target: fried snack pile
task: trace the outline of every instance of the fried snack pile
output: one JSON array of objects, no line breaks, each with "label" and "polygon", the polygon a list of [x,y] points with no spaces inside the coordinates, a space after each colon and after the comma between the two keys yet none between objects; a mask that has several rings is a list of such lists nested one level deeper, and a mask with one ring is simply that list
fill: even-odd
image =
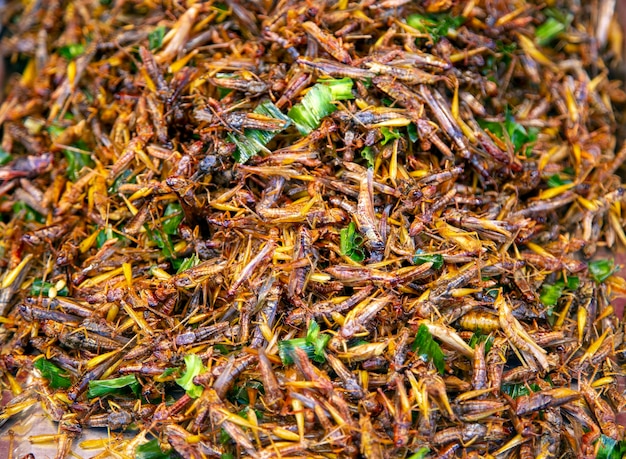
[{"label": "fried snack pile", "polygon": [[[624,329],[613,308],[626,289],[612,255],[626,248],[624,186],[618,175],[626,154],[618,135],[626,94],[609,75],[622,42],[614,23],[599,17],[595,2],[423,1],[236,1],[3,1],[1,33],[0,160],[0,380],[9,400],[0,411],[2,422],[39,405],[59,427],[57,458],[69,457],[72,447],[96,448],[94,457],[183,458],[433,458],[437,457],[562,458],[618,457],[626,443],[616,415],[626,408]],[[86,429],[99,429],[106,441],[80,443]]]}]

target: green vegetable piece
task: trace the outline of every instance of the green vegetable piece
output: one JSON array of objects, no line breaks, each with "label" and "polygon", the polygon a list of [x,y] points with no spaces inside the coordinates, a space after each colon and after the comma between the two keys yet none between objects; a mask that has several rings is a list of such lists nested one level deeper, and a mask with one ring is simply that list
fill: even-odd
[{"label": "green vegetable piece", "polygon": [[177,273],[180,273],[196,266],[200,263],[200,259],[197,257],[198,256],[194,254],[190,257],[186,258],[182,260],[177,269]]},{"label": "green vegetable piece", "polygon": [[12,213],[17,214],[23,213],[22,218],[26,221],[35,221],[39,223],[45,223],[45,217],[33,209],[22,201],[16,201],[12,206]]},{"label": "green vegetable piece", "polygon": [[85,53],[85,45],[81,44],[69,44],[63,46],[58,49],[58,54],[67,60],[71,60]]},{"label": "green vegetable piece", "polygon": [[621,459],[626,456],[626,440],[617,441],[603,434],[598,440],[599,444],[597,447],[597,452],[596,459]]},{"label": "green vegetable piece", "polygon": [[524,395],[528,395],[532,392],[537,392],[542,389],[535,383],[528,384],[524,383],[519,384],[503,384],[501,390],[512,398],[514,399]]},{"label": "green vegetable piece", "polygon": [[288,117],[293,121],[297,129],[302,135],[306,135],[319,126],[323,118],[333,113],[336,109],[333,101],[353,99],[352,90],[353,81],[349,78],[344,78],[339,80],[322,80],[312,87],[306,94],[300,103],[293,106],[288,113]]},{"label": "green vegetable piece", "polygon": [[362,248],[363,244],[363,239],[356,231],[356,226],[353,221],[348,226],[340,231],[340,251],[342,255],[347,256],[357,262],[362,262],[365,258],[365,256]]},{"label": "green vegetable piece", "polygon": [[11,154],[10,154],[0,147],[0,166],[5,165],[11,161],[13,159]]},{"label": "green vegetable piece", "polygon": [[444,263],[444,257],[440,254],[427,254],[418,249],[413,258],[413,264],[420,265],[429,262],[433,262],[432,269],[436,270],[441,269]]},{"label": "green vegetable piece", "polygon": [[177,233],[178,226],[182,222],[183,218],[183,214],[181,205],[176,202],[175,203],[171,203],[166,206],[164,214],[164,219],[162,222],[162,228],[164,233],[169,235],[173,235]]},{"label": "green vegetable piece", "polygon": [[203,387],[193,383],[193,379],[205,370],[200,357],[194,354],[189,354],[184,357],[184,359],[186,366],[186,370],[181,377],[176,379],[175,382],[184,389],[185,389],[187,394],[192,398],[197,398],[203,393]]},{"label": "green vegetable piece", "polygon": [[468,343],[470,347],[475,348],[480,342],[485,341],[485,354],[487,354],[491,348],[493,344],[493,337],[484,335],[477,330],[470,339],[469,343]]},{"label": "green vegetable piece", "polygon": [[[257,155],[261,151],[269,152],[265,146],[271,141],[278,131],[269,131],[258,129],[245,129],[243,135],[235,133],[228,133],[228,139],[238,147],[233,156],[238,163],[245,163],[252,157]],[[289,117],[285,115],[270,101],[265,101],[258,106],[253,112],[257,114],[283,121],[286,128],[291,122]]]},{"label": "green vegetable piece", "polygon": [[165,26],[158,26],[148,35],[149,47],[150,50],[153,51],[161,47],[164,38],[166,33],[166,29]]},{"label": "green vegetable piece", "polygon": [[558,283],[554,284],[543,284],[541,289],[540,298],[541,303],[545,306],[555,306],[562,294],[564,287],[563,283]]},{"label": "green vegetable piece", "polygon": [[[31,286],[31,295],[39,295],[48,296],[50,288],[54,287],[53,283],[45,282],[41,279],[36,279]],[[68,296],[69,292],[67,287],[65,287],[57,291],[57,296]]]},{"label": "green vegetable piece", "polygon": [[89,167],[93,167],[94,163],[89,154],[81,153],[76,151],[64,150],[64,155],[66,159],[68,164],[66,170],[66,174],[68,178],[72,181],[76,181],[80,177],[80,173],[84,168]]},{"label": "green vegetable piece", "polygon": [[443,375],[445,368],[445,361],[443,352],[437,342],[433,338],[426,325],[421,324],[418,330],[418,332],[412,346],[413,351],[417,351],[422,358],[432,361],[439,373]]},{"label": "green vegetable piece", "polygon": [[613,260],[604,259],[600,260],[596,260],[592,261],[588,264],[588,269],[591,276],[595,282],[600,283],[604,282],[607,279],[616,271]]},{"label": "green vegetable piece", "polygon": [[413,143],[418,142],[416,141],[420,139],[418,134],[417,127],[414,123],[410,123],[407,127],[407,132],[410,142]]},{"label": "green vegetable piece", "polygon": [[538,44],[543,46],[548,44],[555,38],[560,34],[566,30],[566,25],[560,22],[554,18],[550,17],[536,29],[535,34],[536,40]]},{"label": "green vegetable piece", "polygon": [[465,18],[461,16],[451,16],[445,13],[441,13],[439,14],[429,14],[425,15],[417,14],[412,14],[407,17],[406,22],[409,26],[423,33],[428,33],[431,37],[432,41],[437,42],[440,38],[448,36],[451,30],[453,31],[457,29],[465,22]]},{"label": "green vegetable piece", "polygon": [[89,381],[89,388],[87,396],[90,398],[101,397],[110,394],[120,393],[124,390],[129,389],[137,396],[139,392],[139,384],[134,374],[133,374],[111,379]]},{"label": "green vegetable piece", "polygon": [[382,141],[381,142],[382,145],[386,145],[387,143],[396,139],[400,139],[402,137],[399,131],[398,131],[394,129],[385,127],[381,127],[380,130],[384,137]]},{"label": "green vegetable piece", "polygon": [[54,389],[65,388],[69,388],[72,383],[68,373],[48,360],[42,358],[34,361],[34,367],[39,370],[43,377],[50,381],[50,387]]},{"label": "green vegetable piece", "polygon": [[548,178],[546,182],[547,184],[550,188],[554,188],[560,186],[571,183],[571,180],[567,180],[562,178],[558,174],[554,174]]},{"label": "green vegetable piece", "polygon": [[417,451],[407,458],[408,459],[423,459],[430,453],[430,449],[427,447],[422,447],[417,450]]},{"label": "green vegetable piece", "polygon": [[174,457],[171,450],[165,451],[162,450],[157,439],[154,439],[136,447],[135,454],[135,459],[170,459]]},{"label": "green vegetable piece", "polygon": [[304,350],[308,358],[318,363],[322,363],[326,360],[324,350],[327,344],[330,339],[330,335],[326,334],[320,334],[320,329],[318,323],[311,319],[306,337],[280,341],[278,343],[279,355],[284,365],[294,364],[293,355],[295,349],[299,348]]},{"label": "green vegetable piece", "polygon": [[372,147],[366,146],[368,147],[364,147],[361,151],[361,156],[367,161],[369,169],[373,169],[375,165],[375,153]]}]

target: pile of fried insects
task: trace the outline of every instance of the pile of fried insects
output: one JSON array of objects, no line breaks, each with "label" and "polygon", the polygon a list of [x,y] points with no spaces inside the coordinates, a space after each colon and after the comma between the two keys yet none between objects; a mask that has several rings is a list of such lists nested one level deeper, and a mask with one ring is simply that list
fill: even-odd
[{"label": "pile of fried insects", "polygon": [[[626,409],[624,328],[613,308],[626,289],[613,256],[626,247],[626,199],[619,173],[626,156],[618,130],[626,94],[610,76],[620,54],[622,36],[605,2],[496,0],[450,1],[363,0],[271,1],[26,0],[1,2],[0,205],[0,379],[4,393],[0,423],[40,406],[58,426],[56,458],[70,457],[73,448],[92,449],[95,458],[444,458],[620,458],[626,446],[618,414]],[[81,439],[88,429],[99,429],[101,440]]]}]

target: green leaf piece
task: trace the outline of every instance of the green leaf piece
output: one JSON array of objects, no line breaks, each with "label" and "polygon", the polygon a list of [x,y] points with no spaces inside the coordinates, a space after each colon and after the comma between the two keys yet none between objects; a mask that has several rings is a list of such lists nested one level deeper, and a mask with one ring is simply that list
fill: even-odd
[{"label": "green leaf piece", "polygon": [[140,387],[135,375],[133,374],[111,379],[89,381],[89,388],[87,396],[90,398],[101,397],[110,394],[120,393],[128,389],[137,395]]},{"label": "green leaf piece", "polygon": [[70,44],[62,46],[58,49],[58,54],[67,60],[71,60],[85,53],[85,45],[77,43],[75,44]]},{"label": "green leaf piece", "polygon": [[294,364],[293,353],[296,348],[304,350],[308,358],[318,363],[323,363],[325,359],[324,351],[331,337],[329,334],[320,334],[320,328],[316,321],[311,320],[308,328],[306,337],[279,341],[278,344],[279,355],[284,365]]},{"label": "green leaf piece", "polygon": [[181,377],[176,379],[175,382],[184,389],[185,389],[187,394],[192,398],[197,398],[203,393],[203,387],[193,383],[193,379],[204,371],[205,371],[201,358],[194,354],[189,354],[184,357],[184,359],[186,366],[186,370]]},{"label": "green leaf piece", "polygon": [[136,447],[135,454],[135,459],[171,459],[176,456],[173,455],[171,450],[165,451],[162,450],[157,439],[154,439]]},{"label": "green leaf piece", "polygon": [[164,38],[166,33],[166,29],[165,26],[158,26],[148,35],[149,49],[153,51],[161,47]]},{"label": "green leaf piece", "polygon": [[181,205],[176,202],[175,203],[171,203],[166,206],[164,214],[164,219],[162,223],[162,228],[165,234],[172,235],[176,234],[179,226],[183,219],[183,214]]},{"label": "green leaf piece", "polygon": [[412,346],[413,351],[417,351],[422,358],[432,361],[439,373],[443,375],[445,368],[445,361],[443,352],[440,346],[433,338],[427,326],[421,323],[418,332]]},{"label": "green leaf piece", "polygon": [[588,265],[588,269],[590,274],[594,281],[598,283],[602,283],[612,275],[616,270],[614,264],[614,260],[604,259],[591,261]]},{"label": "green leaf piece", "polygon": [[418,250],[413,258],[413,264],[419,265],[430,262],[434,263],[431,268],[437,270],[443,267],[444,261],[444,257],[440,254],[425,254],[422,250]]},{"label": "green leaf piece", "polygon": [[50,387],[54,389],[62,389],[69,388],[72,383],[68,373],[64,370],[60,368],[50,361],[43,358],[40,358],[34,362],[34,367],[39,370],[43,377],[50,381]]}]

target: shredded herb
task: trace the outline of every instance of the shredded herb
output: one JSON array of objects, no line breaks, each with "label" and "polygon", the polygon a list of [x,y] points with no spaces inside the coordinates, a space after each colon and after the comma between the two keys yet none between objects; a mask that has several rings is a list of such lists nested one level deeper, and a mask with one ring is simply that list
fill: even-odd
[{"label": "shredded herb", "polygon": [[433,338],[427,326],[421,323],[418,332],[412,346],[413,351],[417,351],[422,358],[432,361],[439,373],[443,375],[445,368],[445,363],[443,351],[437,342]]},{"label": "shredded herb", "polygon": [[181,377],[176,379],[175,382],[184,389],[185,389],[188,396],[192,398],[197,398],[203,393],[203,387],[193,383],[193,379],[204,371],[205,371],[201,358],[194,354],[187,354],[184,358],[186,370]]},{"label": "shredded herb", "polygon": [[444,257],[440,254],[426,254],[420,249],[419,248],[413,258],[413,264],[419,265],[430,262],[434,263],[431,268],[436,270],[442,268],[444,261]]},{"label": "shredded herb", "polygon": [[589,262],[588,267],[589,272],[592,278],[598,283],[602,283],[612,275],[616,270],[614,264],[614,260],[604,259],[596,260]]},{"label": "shredded herb", "polygon": [[280,341],[278,343],[279,355],[284,365],[288,365],[293,363],[293,352],[296,347],[304,350],[309,358],[316,362],[321,363],[325,362],[325,355],[324,350],[327,344],[330,339],[330,335],[326,334],[320,334],[320,328],[316,321],[311,320],[308,328],[306,337]]},{"label": "shredded herb", "polygon": [[69,388],[72,383],[68,373],[64,370],[60,368],[50,361],[43,358],[40,358],[34,362],[34,367],[39,370],[42,376],[50,382],[50,387],[54,389],[65,388]]},{"label": "shredded herb", "polygon": [[135,375],[131,373],[131,375],[122,376],[117,378],[102,380],[97,380],[89,381],[89,388],[87,396],[90,398],[101,397],[110,394],[118,394],[128,390],[132,391],[136,395],[138,395],[140,387]]},{"label": "shredded herb", "polygon": [[342,255],[350,257],[353,260],[357,262],[361,262],[366,258],[363,249],[363,239],[357,232],[355,222],[350,222],[349,226],[340,230],[340,250]]},{"label": "shredded herb", "polygon": [[200,260],[196,254],[193,254],[192,256],[179,261],[181,262],[180,263],[177,268],[177,273],[179,273],[187,270],[196,266],[200,263]]},{"label": "shredded herb", "polygon": [[540,300],[543,305],[549,307],[549,313],[551,313],[553,305],[555,306],[566,288],[571,291],[578,289],[580,282],[579,278],[576,276],[568,276],[566,280],[562,278],[557,281],[553,284],[546,283],[542,285],[540,295]]}]

